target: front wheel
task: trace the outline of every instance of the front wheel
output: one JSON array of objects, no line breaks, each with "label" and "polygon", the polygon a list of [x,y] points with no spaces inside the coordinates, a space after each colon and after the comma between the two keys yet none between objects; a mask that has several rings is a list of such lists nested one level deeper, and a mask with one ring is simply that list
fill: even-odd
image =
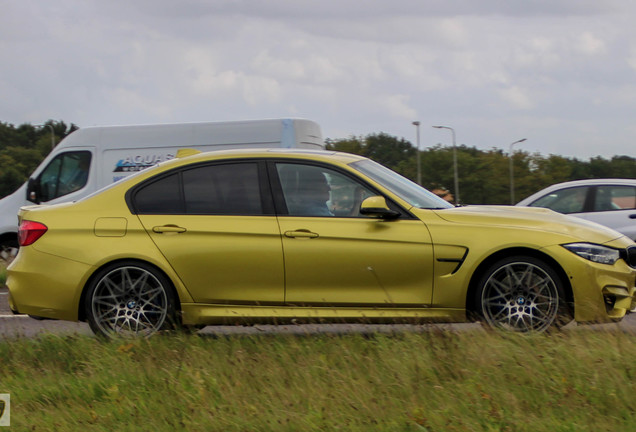
[{"label": "front wheel", "polygon": [[128,336],[149,336],[160,330],[172,328],[175,323],[175,304],[170,282],[165,276],[149,265],[136,262],[120,262],[102,269],[93,279],[89,286],[85,300],[85,310],[89,325],[96,334],[108,337],[115,335]]},{"label": "front wheel", "polygon": [[17,255],[19,246],[17,239],[11,238],[6,238],[0,241],[0,258],[6,261],[10,261]]},{"label": "front wheel", "polygon": [[563,284],[560,278],[552,268],[543,261],[529,256],[516,256],[502,259],[491,266],[480,279],[478,292],[477,291],[481,314],[490,326],[518,332],[541,332],[553,327],[560,327],[571,320],[571,315],[564,293]]}]

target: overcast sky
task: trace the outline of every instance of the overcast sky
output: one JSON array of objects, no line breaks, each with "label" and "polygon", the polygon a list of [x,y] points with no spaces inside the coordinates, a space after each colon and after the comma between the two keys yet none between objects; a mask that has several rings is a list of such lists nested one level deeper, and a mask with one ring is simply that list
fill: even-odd
[{"label": "overcast sky", "polygon": [[431,128],[432,124],[454,127],[458,143],[483,149],[498,148],[508,151],[510,143],[526,137],[515,149],[587,159],[593,156],[636,155],[636,2],[625,0],[266,0],[0,0],[0,121],[16,124],[61,120],[78,126],[236,120],[285,117],[309,118],[321,124],[324,136],[335,139],[381,132],[416,142],[415,120],[421,121],[421,148],[452,143],[450,131]]}]

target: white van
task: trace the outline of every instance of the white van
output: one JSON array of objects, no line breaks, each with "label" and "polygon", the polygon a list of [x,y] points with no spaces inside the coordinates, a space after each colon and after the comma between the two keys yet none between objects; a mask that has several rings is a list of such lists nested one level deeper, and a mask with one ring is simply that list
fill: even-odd
[{"label": "white van", "polygon": [[30,180],[12,194],[0,200],[0,253],[4,258],[17,252],[17,213],[21,206],[36,203],[51,204],[76,200],[128,175],[174,157],[179,148],[191,148],[204,151],[238,148],[297,148],[324,149],[324,143],[319,125],[312,121],[300,119],[273,119],[267,120],[147,125],[95,127],[82,128],[72,133],[59,143],[31,175]]}]

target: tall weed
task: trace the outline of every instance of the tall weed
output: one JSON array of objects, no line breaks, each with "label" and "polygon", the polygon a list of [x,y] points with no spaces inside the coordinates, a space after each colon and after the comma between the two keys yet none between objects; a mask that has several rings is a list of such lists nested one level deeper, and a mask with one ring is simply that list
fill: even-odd
[{"label": "tall weed", "polygon": [[635,391],[633,359],[636,355],[636,336],[615,331],[581,331],[550,335],[523,336],[481,331],[430,331],[389,335],[325,335],[309,336],[271,335],[216,338],[203,335],[167,335],[149,339],[102,342],[94,338],[45,336],[35,340],[23,339],[0,341],[0,393],[12,394],[12,424],[18,430],[148,430],[243,431],[247,430],[448,431],[572,431],[636,430],[636,418],[632,400]]},{"label": "tall weed", "polygon": [[0,258],[0,288],[5,286],[7,277],[7,272],[6,268],[9,264],[4,260]]}]

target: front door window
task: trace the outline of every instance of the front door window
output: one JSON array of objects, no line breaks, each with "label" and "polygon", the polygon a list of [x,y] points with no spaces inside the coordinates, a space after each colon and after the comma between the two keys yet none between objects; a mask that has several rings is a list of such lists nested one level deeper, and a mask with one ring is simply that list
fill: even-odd
[{"label": "front door window", "polygon": [[287,163],[280,163],[276,166],[285,202],[289,216],[336,217],[360,217],[360,204],[365,198],[375,195],[371,190],[349,177],[330,169],[318,166]]}]

